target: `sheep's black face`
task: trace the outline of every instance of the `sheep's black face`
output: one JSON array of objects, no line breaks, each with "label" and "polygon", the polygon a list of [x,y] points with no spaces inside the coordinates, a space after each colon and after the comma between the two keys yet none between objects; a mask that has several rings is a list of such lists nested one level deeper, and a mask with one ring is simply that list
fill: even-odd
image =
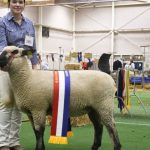
[{"label": "sheep's black face", "polygon": [[10,53],[8,53],[5,51],[4,50],[0,56],[0,67],[3,71],[7,71],[9,63],[11,62],[13,57],[11,57],[18,53],[18,50],[15,50]]},{"label": "sheep's black face", "polygon": [[0,56],[0,68],[3,70],[4,67],[7,66],[7,65],[9,61],[9,57],[7,56],[7,52],[5,51],[4,50]]},{"label": "sheep's black face", "polygon": [[5,51],[4,50],[0,56],[0,67],[3,71],[7,71],[11,63],[15,57],[28,56],[32,55],[35,51],[35,50],[30,49],[32,50],[27,50],[17,49],[19,50],[14,50],[10,52],[9,50],[9,52]]}]

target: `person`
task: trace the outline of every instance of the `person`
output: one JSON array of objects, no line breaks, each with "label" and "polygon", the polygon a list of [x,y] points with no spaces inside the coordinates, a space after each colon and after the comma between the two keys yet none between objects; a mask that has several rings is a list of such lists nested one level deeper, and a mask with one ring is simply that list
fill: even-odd
[{"label": "person", "polygon": [[129,63],[128,65],[128,62],[125,66],[125,69],[134,70],[135,69],[135,65],[132,59],[131,59]]},{"label": "person", "polygon": [[[35,32],[33,24],[28,18],[24,17],[22,13],[25,7],[25,0],[8,0],[8,7],[10,8],[9,11],[4,17],[0,18],[0,52],[2,53],[4,49],[7,50],[7,48],[12,48],[10,47],[15,46],[15,49],[20,48],[27,50],[31,49],[35,50],[35,51],[32,58],[31,59],[32,68],[36,70],[36,64],[38,63],[37,56],[35,38]],[[0,150],[23,150],[22,146],[20,144],[19,131],[21,124],[21,113],[15,104],[15,101],[13,104],[13,93],[11,87],[10,79],[9,78],[8,73],[1,71],[0,72]],[[11,104],[13,105],[8,105]]]},{"label": "person", "polygon": [[135,65],[133,61],[134,60],[130,60],[130,69],[134,70],[135,69]]},{"label": "person", "polygon": [[47,60],[43,61],[40,54],[38,52],[37,56],[38,60],[38,64],[39,64],[41,70],[49,70],[50,68],[48,62],[48,55],[46,55],[46,59]]}]

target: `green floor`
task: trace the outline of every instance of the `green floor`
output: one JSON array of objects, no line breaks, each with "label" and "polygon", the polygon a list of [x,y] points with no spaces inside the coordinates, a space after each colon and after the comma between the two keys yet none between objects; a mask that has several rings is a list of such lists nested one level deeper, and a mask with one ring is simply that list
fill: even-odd
[{"label": "green floor", "polygon": [[[117,101],[115,101],[115,110],[114,114],[117,125],[117,128],[122,146],[122,150],[150,150],[150,93],[148,92],[149,93],[138,92],[138,96],[140,96],[140,98],[146,110],[146,113],[145,111],[136,97],[132,97],[131,100],[131,105],[130,114],[121,114],[118,108],[117,107]],[[74,135],[73,137],[68,139],[69,143],[68,145],[56,145],[48,144],[48,143],[50,128],[49,126],[46,126],[45,137],[45,142],[46,150],[90,150],[93,140],[93,128],[90,124],[86,126],[73,128]],[[35,146],[35,138],[31,127],[29,123],[30,122],[24,122],[22,123],[21,132],[21,142],[25,149],[26,150],[34,150]],[[113,150],[113,148],[110,139],[106,130],[105,128],[104,131],[102,145],[101,150]]]},{"label": "green floor", "polygon": [[[136,126],[138,125],[117,124],[117,128],[119,133],[120,139],[122,146],[122,150],[149,150],[150,148],[150,126],[140,125]],[[86,127],[74,128],[73,127],[74,136],[68,140],[69,144],[67,145],[56,145],[48,144],[49,132],[49,127],[46,128],[45,135],[45,140],[46,150],[90,150],[93,140],[93,130],[92,126],[84,126]],[[35,139],[31,128],[28,123],[23,123],[21,133],[21,142],[25,149],[26,150],[34,150],[35,144]],[[104,131],[103,139],[102,143],[102,147],[101,150],[113,150],[112,145],[109,138],[107,133],[105,129]]]}]

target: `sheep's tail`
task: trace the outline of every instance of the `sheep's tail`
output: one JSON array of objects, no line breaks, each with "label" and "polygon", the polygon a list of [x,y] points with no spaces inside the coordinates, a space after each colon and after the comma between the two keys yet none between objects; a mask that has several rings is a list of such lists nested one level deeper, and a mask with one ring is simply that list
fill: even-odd
[{"label": "sheep's tail", "polygon": [[113,82],[114,92],[114,98],[116,96],[117,88],[116,82],[115,82],[113,78],[112,77]]}]

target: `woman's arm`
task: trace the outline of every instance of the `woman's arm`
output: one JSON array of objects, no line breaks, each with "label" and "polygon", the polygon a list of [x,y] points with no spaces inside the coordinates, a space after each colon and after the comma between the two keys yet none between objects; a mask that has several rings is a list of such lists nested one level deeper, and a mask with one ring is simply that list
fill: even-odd
[{"label": "woman's arm", "polygon": [[31,57],[32,69],[37,69],[38,60],[37,55],[36,44],[35,33],[35,29],[32,23],[32,28],[34,35],[33,34],[34,40],[33,45],[33,49],[36,50],[33,54],[33,55],[32,59]]},{"label": "woman's arm", "polygon": [[3,22],[2,18],[0,18],[0,52],[1,54],[5,46],[6,48],[7,45],[6,32],[5,28],[5,24]]}]

